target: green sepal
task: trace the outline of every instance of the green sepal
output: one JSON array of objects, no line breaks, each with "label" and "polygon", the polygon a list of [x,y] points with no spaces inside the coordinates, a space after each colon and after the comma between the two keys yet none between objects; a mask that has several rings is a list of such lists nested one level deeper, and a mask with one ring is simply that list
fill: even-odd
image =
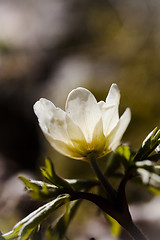
[{"label": "green sepal", "polygon": [[138,151],[134,159],[135,162],[138,161],[144,160],[147,159],[147,158],[156,148],[160,143],[160,129],[158,130],[157,126],[153,131],[149,133],[145,140],[143,142],[141,147]]},{"label": "green sepal", "polygon": [[45,167],[43,168],[41,168],[42,175],[44,176],[47,181],[55,185],[59,188],[64,188],[70,190],[72,190],[72,188],[70,184],[64,179],[56,174],[53,163],[52,162],[49,158],[46,158],[45,161]]},{"label": "green sepal", "polygon": [[70,201],[70,196],[68,195],[62,195],[64,196],[59,196],[59,197],[42,206],[30,214],[15,225],[11,231],[3,235],[3,236],[5,239],[6,240],[11,240],[15,239],[20,240],[27,240],[29,237],[42,221],[47,217],[53,212],[60,207]]}]

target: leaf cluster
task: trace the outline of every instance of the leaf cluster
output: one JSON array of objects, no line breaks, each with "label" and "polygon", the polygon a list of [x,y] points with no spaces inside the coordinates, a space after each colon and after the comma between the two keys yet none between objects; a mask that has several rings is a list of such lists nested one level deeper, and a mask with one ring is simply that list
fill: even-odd
[{"label": "leaf cluster", "polygon": [[[96,186],[100,195],[104,196],[103,188],[101,189],[99,180],[95,179],[65,179],[59,176],[56,172],[53,163],[48,157],[45,161],[45,167],[41,168],[41,171],[44,181],[31,180],[21,176],[20,178],[23,182],[27,191],[28,191],[32,198],[46,202],[43,205],[16,224],[11,231],[0,236],[0,240],[10,240],[14,239],[21,240],[34,240],[38,239],[55,240],[62,240],[66,233],[68,226],[76,213],[83,198],[84,197],[76,198],[77,193],[79,197],[83,193],[87,193],[92,188]],[[154,152],[160,143],[160,131],[156,127],[146,138],[137,152],[133,151],[128,145],[120,145],[115,152],[111,153],[106,162],[106,167],[103,173],[105,178],[117,178],[121,180],[117,190],[113,191],[119,200],[121,197],[121,193],[125,188],[127,181],[136,177],[140,179],[139,184],[155,194],[160,195],[160,166],[158,162],[160,158],[159,152]],[[105,214],[107,220],[111,225],[113,235],[118,236],[121,230],[121,226],[112,218],[107,214]],[[51,223],[47,224],[44,232],[41,227],[50,216],[52,216],[51,222],[55,221],[55,224]],[[65,207],[57,214],[54,214],[63,206]],[[89,194],[85,199],[96,196]],[[110,189],[113,186],[108,185]]]},{"label": "leaf cluster", "polygon": [[[45,180],[45,182],[43,181],[31,180],[21,176],[19,177],[23,182],[31,197],[38,200],[49,201],[23,219],[15,225],[11,231],[1,236],[0,235],[0,240],[6,239],[7,240],[17,239],[18,240],[35,240],[37,235],[40,240],[40,227],[41,223],[45,221],[49,216],[62,206],[64,205],[65,207],[63,214],[60,211],[60,216],[56,216],[57,219],[52,219],[56,222],[56,226],[52,227],[52,223],[47,229],[45,235],[45,239],[62,239],[68,227],[70,222],[74,216],[79,205],[81,200],[71,202],[71,197],[70,193],[74,191],[79,191],[85,189],[89,189],[94,186],[98,184],[98,180],[75,179],[71,179],[67,180],[62,178],[55,172],[53,164],[51,160],[48,157],[45,161],[45,167],[40,169]],[[52,238],[48,237],[52,234]]]}]

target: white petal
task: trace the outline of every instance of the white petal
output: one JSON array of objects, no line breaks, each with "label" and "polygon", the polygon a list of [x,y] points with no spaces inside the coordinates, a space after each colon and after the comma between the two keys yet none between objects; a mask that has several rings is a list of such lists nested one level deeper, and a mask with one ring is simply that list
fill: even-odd
[{"label": "white petal", "polygon": [[118,87],[117,84],[112,84],[111,86],[108,94],[106,100],[107,105],[111,105],[112,107],[112,105],[119,106],[120,96],[120,92]]},{"label": "white petal", "polygon": [[72,90],[68,96],[66,103],[66,109],[65,107],[68,116],[77,124],[82,131],[85,137],[88,142],[91,142],[94,129],[97,123],[101,117],[101,112],[95,98],[91,92],[84,88],[78,88],[73,90]]},{"label": "white petal", "polygon": [[108,135],[117,123],[118,122],[116,118],[116,121],[114,118],[116,111],[116,109],[117,107],[109,105],[108,105],[104,102],[102,101],[98,103],[99,107],[100,107],[102,116],[103,124],[103,131],[106,137]]},{"label": "white petal", "polygon": [[50,135],[51,138],[62,141],[67,143],[68,142],[70,141],[68,136],[66,124],[66,113],[62,110],[58,108],[56,108],[54,104],[48,100],[41,98],[43,99],[41,99],[35,103],[34,108],[35,114],[37,115],[39,122],[41,128],[44,134]]},{"label": "white petal", "polygon": [[129,108],[127,108],[121,117],[117,125],[116,126],[111,132],[107,138],[107,142],[108,148],[112,149],[113,150],[118,146],[123,135],[126,129],[127,128],[131,118],[131,113]]},{"label": "white petal", "polygon": [[103,132],[103,127],[102,118],[101,118],[96,125],[93,133],[92,146],[92,147],[94,150],[94,151],[98,153],[99,152],[103,152],[105,145],[106,139]]},{"label": "white petal", "polygon": [[108,106],[113,106],[112,111],[110,113],[110,121],[108,125],[108,129],[107,127],[106,132],[110,132],[117,124],[119,120],[119,112],[118,107],[119,109],[120,96],[120,92],[117,85],[116,84],[112,84],[107,97],[106,100],[107,107]]},{"label": "white petal", "polygon": [[73,146],[83,153],[85,152],[87,148],[86,143],[87,145],[84,135],[81,130],[78,126],[78,125],[75,124],[69,116],[66,116],[66,117],[67,128],[68,134],[73,145]]},{"label": "white petal", "polygon": [[48,140],[53,148],[57,151],[65,156],[76,159],[80,159],[85,161],[85,159],[82,155],[81,152],[77,151],[79,150],[77,149],[72,145],[66,144],[65,142],[58,140],[56,140],[52,138],[51,139],[49,135],[48,138],[46,134],[47,141]]},{"label": "white petal", "polygon": [[103,125],[103,130],[106,137],[117,124],[119,120],[119,114],[118,110],[120,98],[120,92],[117,85],[116,84],[112,84],[105,102],[102,101],[98,103],[102,113]]}]

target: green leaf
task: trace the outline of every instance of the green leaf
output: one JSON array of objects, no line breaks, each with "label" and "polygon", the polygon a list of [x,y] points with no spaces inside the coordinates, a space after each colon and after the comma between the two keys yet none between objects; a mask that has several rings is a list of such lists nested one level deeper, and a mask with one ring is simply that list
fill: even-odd
[{"label": "green leaf", "polygon": [[[68,207],[68,211],[66,211],[65,215],[61,219],[58,224],[57,227],[58,228],[60,229],[62,226],[63,224],[64,228],[63,226],[63,237],[64,235],[64,234],[66,231],[71,221],[75,215],[82,200],[79,200],[75,201],[71,203],[69,203]],[[62,235],[62,232],[61,233]]]},{"label": "green leaf", "polygon": [[145,140],[143,142],[141,147],[137,153],[134,159],[135,162],[138,161],[144,160],[147,159],[147,158],[156,148],[160,143],[160,129],[158,130],[157,126],[153,131],[149,133]]},{"label": "green leaf", "polygon": [[70,190],[72,190],[72,188],[70,184],[64,179],[56,174],[53,163],[52,162],[49,158],[46,158],[45,161],[45,167],[41,169],[42,174],[45,178],[47,180],[51,183],[55,185],[59,188],[64,188]]},{"label": "green leaf", "polygon": [[122,156],[129,162],[131,159],[132,155],[130,147],[127,145],[123,145],[119,146],[116,150],[117,153]]},{"label": "green leaf", "polygon": [[[77,200],[73,202],[69,202],[67,205],[66,211],[65,213],[60,219],[54,228],[52,228],[50,227],[47,232],[48,238],[46,239],[49,239],[62,240],[64,237],[68,228],[70,223],[75,215],[82,200]],[[51,235],[52,237],[49,236]]]},{"label": "green leaf", "polygon": [[52,198],[56,197],[61,193],[58,191],[58,187],[52,184],[49,184],[41,181],[31,180],[26,178],[22,176],[19,176],[20,180],[24,183],[26,188],[29,192],[32,198],[39,200],[48,200]]},{"label": "green leaf", "polygon": [[3,235],[3,237],[7,240],[15,239],[15,238],[19,240],[26,240],[42,221],[58,208],[60,207],[69,201],[70,201],[70,196],[68,195],[63,195],[65,196],[60,196],[57,198],[42,206],[33,212],[16,224],[13,228],[13,230]]},{"label": "green leaf", "polygon": [[113,236],[118,237],[120,236],[121,230],[122,228],[120,224],[114,219],[112,217],[108,215],[106,215],[107,218],[111,225],[111,232]]},{"label": "green leaf", "polygon": [[121,157],[121,160],[125,168],[128,168],[130,166],[130,162],[132,162],[133,157],[135,154],[128,145],[121,145],[116,149],[116,153]]}]

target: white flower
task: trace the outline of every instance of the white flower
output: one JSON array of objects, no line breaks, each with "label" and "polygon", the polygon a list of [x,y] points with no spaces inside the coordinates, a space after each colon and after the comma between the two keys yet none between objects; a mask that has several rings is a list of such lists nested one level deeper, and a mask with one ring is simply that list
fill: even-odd
[{"label": "white flower", "polygon": [[34,106],[34,111],[38,118],[40,126],[47,140],[48,140],[52,147],[62,154],[75,159],[86,160],[89,153],[94,152],[97,157],[101,157],[112,151],[118,146],[123,135],[130,121],[131,115],[130,110],[128,107],[120,118],[119,117],[118,110],[120,97],[120,93],[116,84],[112,84],[105,103],[104,101],[97,102],[95,98],[91,92],[84,88],[79,87],[71,91],[69,94],[66,102],[65,111],[58,108],[51,102],[43,98],[36,102]]}]

